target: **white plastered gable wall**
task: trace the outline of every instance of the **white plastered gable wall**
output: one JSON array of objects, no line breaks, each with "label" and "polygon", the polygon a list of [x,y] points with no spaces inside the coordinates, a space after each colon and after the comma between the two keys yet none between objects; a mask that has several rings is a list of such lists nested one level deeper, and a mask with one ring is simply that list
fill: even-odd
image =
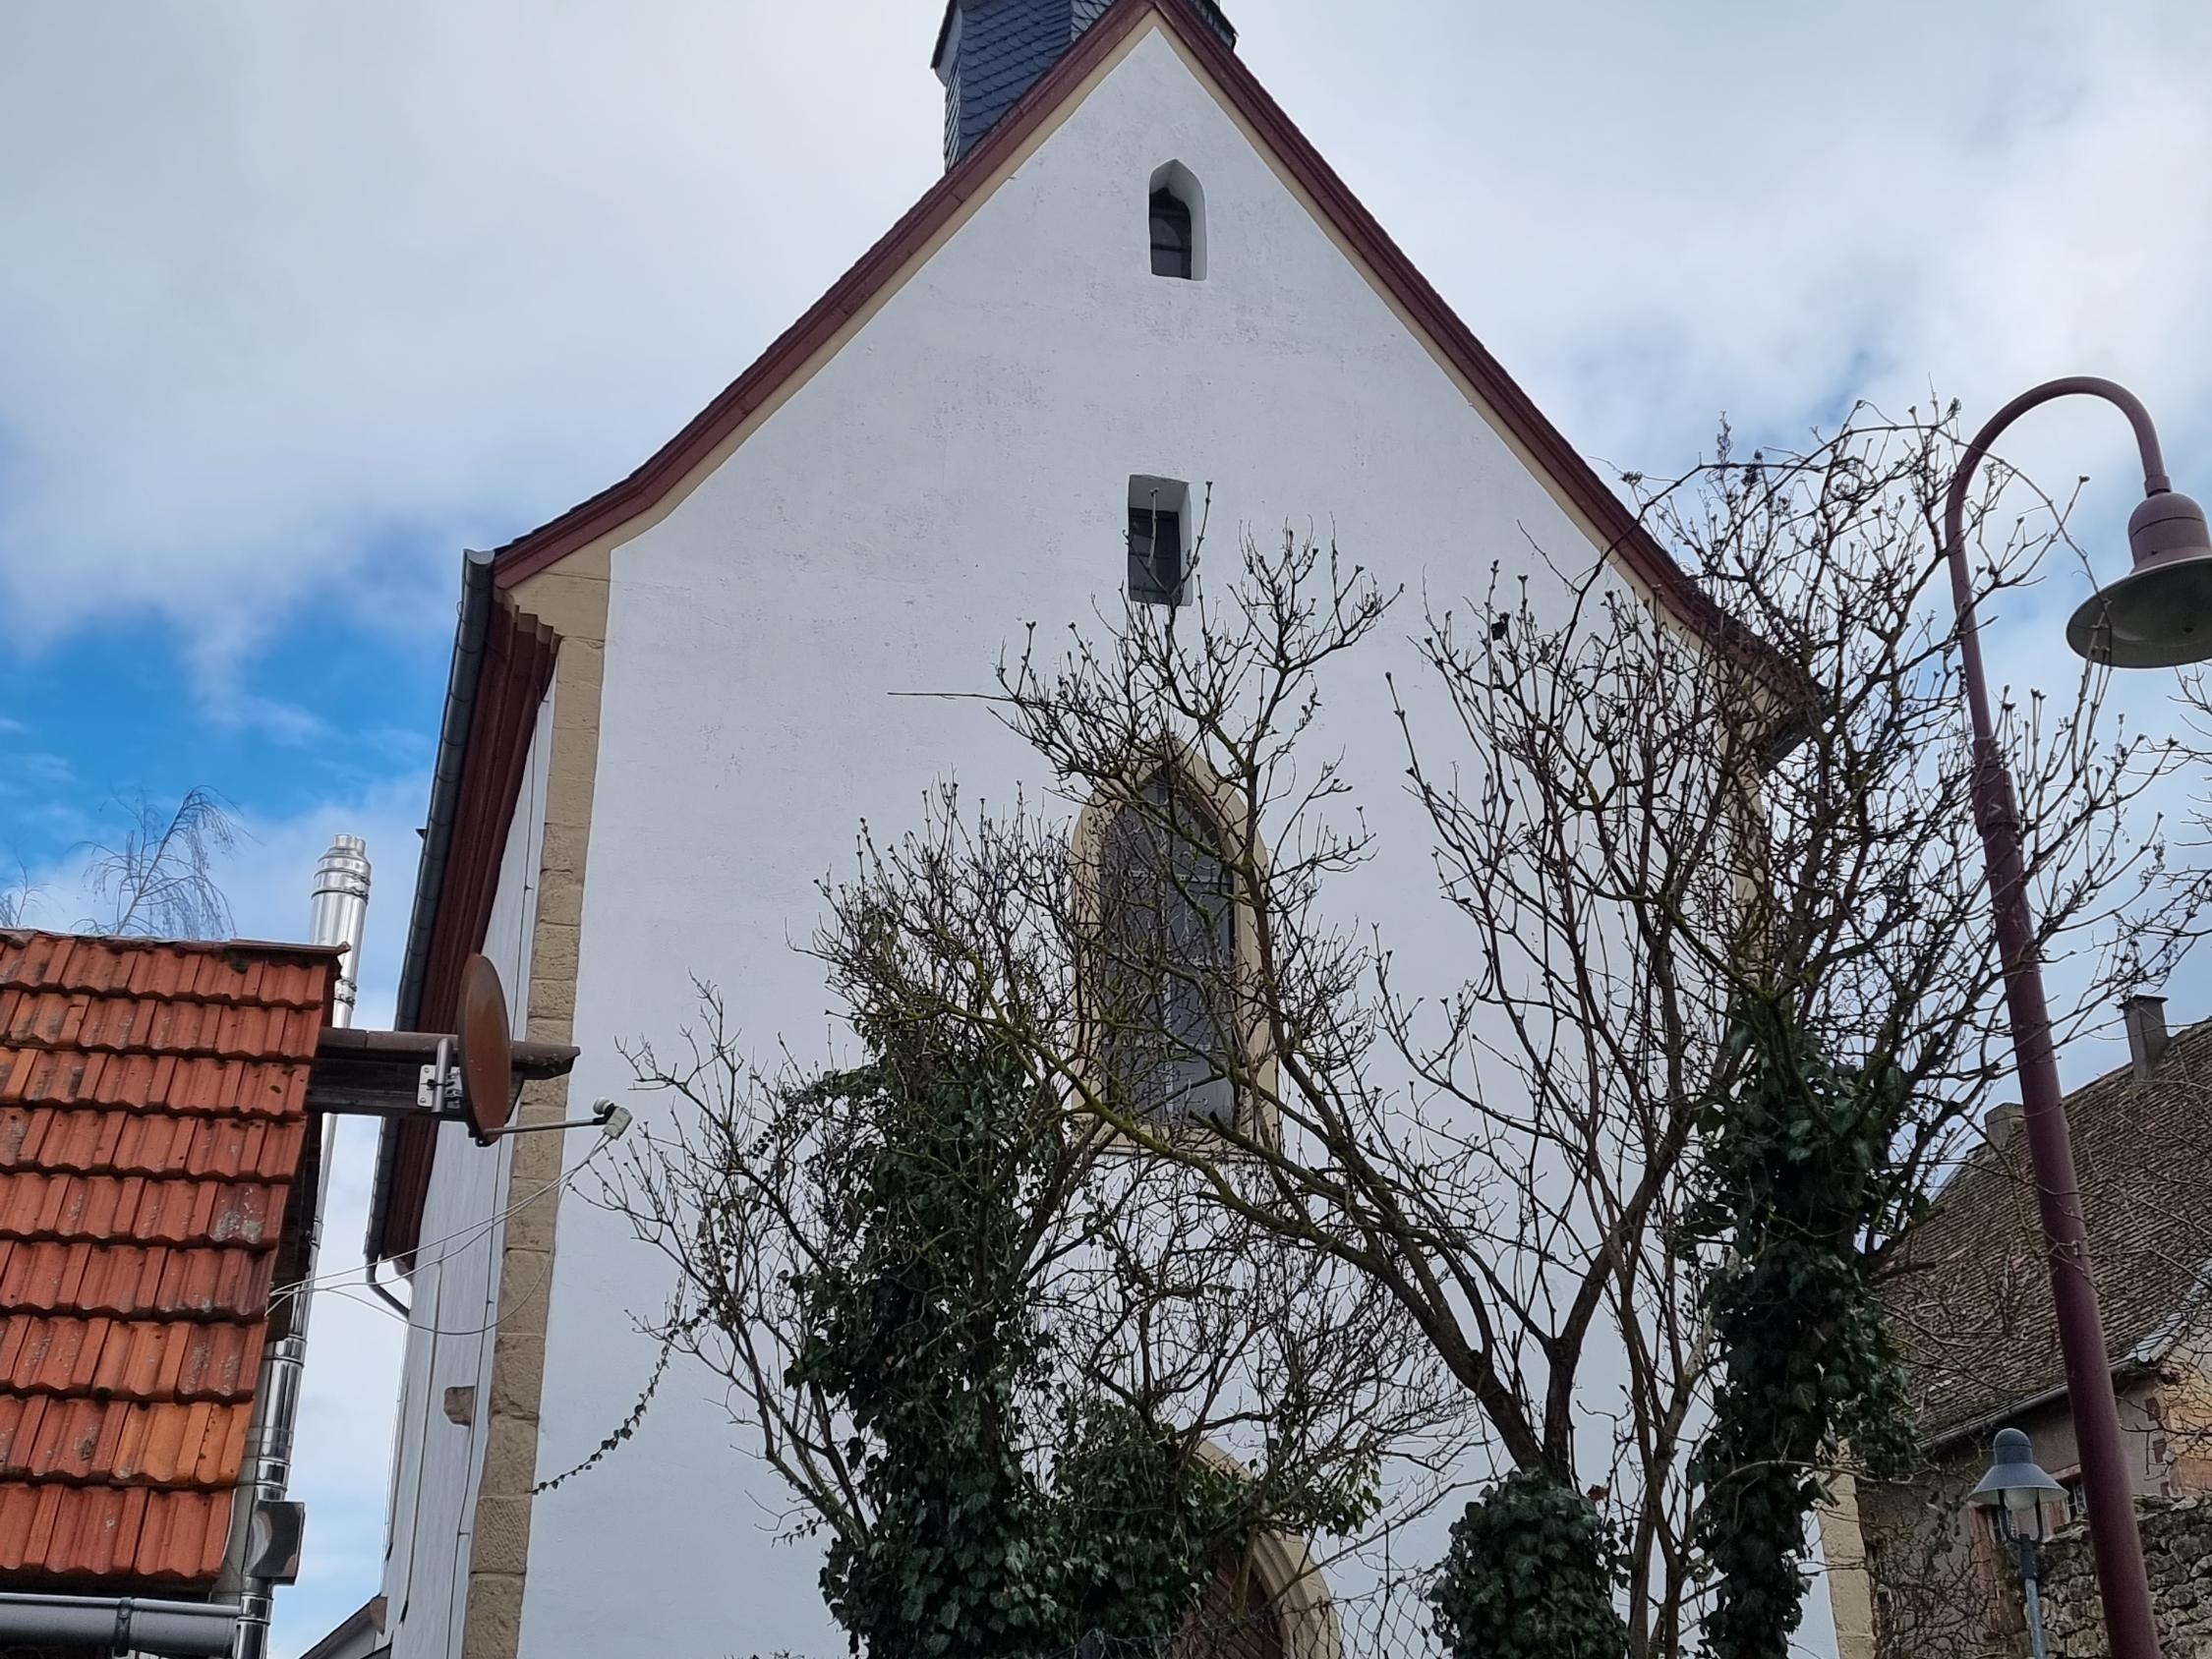
[{"label": "white plastered gable wall", "polygon": [[[1446,983],[1463,951],[1425,881],[1426,825],[1404,793],[1382,671],[1417,679],[1408,647],[1424,590],[1444,603],[1485,591],[1492,562],[1533,571],[1532,540],[1569,566],[1597,558],[1591,540],[1259,150],[1169,34],[1146,21],[1035,146],[836,352],[668,511],[650,517],[607,555],[607,643],[575,998],[573,1101],[615,1095],[649,1119],[659,1102],[631,1095],[618,1042],[672,1038],[694,1010],[693,973],[717,981],[755,1052],[844,1053],[818,970],[791,949],[815,926],[822,876],[846,871],[861,821],[889,833],[916,821],[932,784],[955,777],[969,798],[1039,797],[1049,779],[978,704],[895,694],[983,689],[1002,647],[1120,603],[1129,478],[1145,474],[1213,487],[1206,582],[1227,581],[1241,531],[1271,541],[1286,525],[1329,539],[1409,596],[1358,665],[1332,682],[1316,752],[1339,749],[1384,855],[1331,891],[1348,916],[1382,927],[1405,974]],[[519,1647],[524,1655],[838,1653],[844,1645],[821,1610],[813,1545],[777,1541],[791,1517],[784,1494],[726,1414],[711,1376],[679,1361],[633,1441],[532,1506]],[[619,1221],[568,1194],[549,1292],[537,1470],[550,1475],[580,1461],[632,1407],[657,1355],[631,1323],[661,1307],[667,1269]],[[1174,160],[1204,190],[1207,270],[1199,283],[1151,276],[1144,210],[1149,179]],[[1398,1561],[1434,1559],[1447,1515],[1395,1544]],[[458,1623],[401,1640],[401,1654],[460,1652]]]}]

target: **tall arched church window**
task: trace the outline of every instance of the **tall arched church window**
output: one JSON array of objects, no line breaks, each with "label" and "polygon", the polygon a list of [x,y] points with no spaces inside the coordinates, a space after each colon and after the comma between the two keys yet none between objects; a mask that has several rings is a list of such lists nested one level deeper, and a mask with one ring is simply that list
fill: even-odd
[{"label": "tall arched church window", "polygon": [[1135,797],[1111,807],[1095,838],[1097,912],[1087,991],[1095,1056],[1109,1096],[1121,1110],[1172,1125],[1233,1122],[1236,1109],[1235,1062],[1241,1052],[1236,986],[1238,936],[1236,900],[1219,819],[1188,781],[1163,768]]},{"label": "tall arched church window", "polygon": [[1170,1649],[1170,1659],[1290,1659],[1282,1611],[1249,1560],[1239,1559],[1224,1564],[1217,1570]]},{"label": "tall arched church window", "polygon": [[1206,1584],[1199,1600],[1167,1646],[1166,1659],[1346,1659],[1342,1631],[1323,1574],[1300,1539],[1270,1531],[1255,1538],[1249,1552],[1221,1563]]}]

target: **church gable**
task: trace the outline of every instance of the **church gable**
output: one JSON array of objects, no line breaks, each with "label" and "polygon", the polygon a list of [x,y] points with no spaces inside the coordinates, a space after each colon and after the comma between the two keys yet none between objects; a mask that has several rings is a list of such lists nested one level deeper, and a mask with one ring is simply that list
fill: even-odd
[{"label": "church gable", "polygon": [[[510,587],[583,547],[617,545],[669,512],[918,276],[933,281],[961,260],[951,245],[1014,177],[1062,173],[1059,154],[1039,154],[1105,86],[1118,102],[1140,81],[1159,90],[1157,63],[1125,77],[1128,60],[1170,52],[1275,177],[1590,541],[1702,630],[1718,625],[1711,606],[1429,286],[1214,30],[1189,11],[1190,0],[1115,0],[1071,48],[854,268],[713,404],[630,478],[499,550],[499,585]],[[1163,150],[1133,186],[1138,204],[1132,212],[1133,257],[1147,257],[1161,239],[1161,221],[1143,210],[1182,160]],[[1207,237],[1202,217],[1189,234]]]}]

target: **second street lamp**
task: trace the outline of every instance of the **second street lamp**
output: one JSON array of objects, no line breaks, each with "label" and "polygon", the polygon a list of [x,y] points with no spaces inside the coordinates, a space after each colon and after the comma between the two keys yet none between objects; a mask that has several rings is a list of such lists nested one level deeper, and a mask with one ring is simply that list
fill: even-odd
[{"label": "second street lamp", "polygon": [[2081,656],[2118,666],[2170,666],[2212,659],[2212,541],[2197,503],[2172,491],[2153,425],[2140,400],[2111,380],[2071,376],[2038,385],[2002,408],[1973,438],[1946,497],[1945,535],[1975,750],[1974,810],[1984,846],[2028,1146],[2034,1169],[2069,1405],[2078,1441],[2086,1516],[2113,1659],[2157,1659],[2159,1651],[2055,1055],[2026,876],[2014,787],[1997,741],[1975,614],[1973,586],[1964,543],[1964,509],[1972,476],[1996,439],[2021,413],[2062,396],[2099,396],[2122,410],[2133,427],[2143,466],[2145,498],[2128,524],[2133,570],[2093,597],[2068,623],[2068,642]]},{"label": "second street lamp", "polygon": [[2040,1596],[2040,1544],[2045,1540],[2045,1506],[2053,1499],[2064,1499],[2064,1487],[2034,1461],[2029,1437],[2018,1429],[2007,1428],[1995,1435],[1990,1468],[1968,1497],[1969,1505],[1989,1511],[1996,1537],[2016,1549],[2032,1659],[2047,1659]]}]

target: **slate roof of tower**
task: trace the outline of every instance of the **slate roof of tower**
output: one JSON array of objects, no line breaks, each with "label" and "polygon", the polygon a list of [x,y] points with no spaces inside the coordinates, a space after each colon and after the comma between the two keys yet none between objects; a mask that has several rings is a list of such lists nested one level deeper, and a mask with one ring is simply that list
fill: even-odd
[{"label": "slate roof of tower", "polygon": [[[946,166],[952,168],[1004,118],[1026,91],[1071,50],[1077,39],[1108,11],[1112,0],[948,0],[930,63],[947,85]],[[1213,0],[1180,0],[1181,4],[1232,48],[1237,32]],[[960,26],[954,63],[945,62],[958,18]]]},{"label": "slate roof of tower", "polygon": [[1057,9],[1008,4],[972,16],[964,23],[951,93],[955,107],[948,111],[949,137],[954,141],[946,155],[949,168],[967,152],[1073,45],[1078,25],[1064,0]]},{"label": "slate roof of tower", "polygon": [[[1221,6],[1214,0],[1183,0],[1195,12],[1232,47],[1237,43],[1237,31]],[[941,61],[960,0],[947,0],[932,51],[931,64],[934,69]],[[1073,10],[1078,31],[1093,23],[1109,9],[1114,0],[1073,0]]]},{"label": "slate roof of tower", "polygon": [[329,1006],[337,955],[333,948],[249,943],[184,944],[0,931],[0,1579],[78,1585],[204,1588],[218,1573],[245,1453],[287,1202],[306,1146],[308,1076]]},{"label": "slate roof of tower", "polygon": [[[2147,1081],[2123,1066],[2077,1089],[2066,1100],[2111,1362],[2155,1365],[2191,1323],[2212,1318],[2212,1020],[2178,1033]],[[2063,1388],[2064,1378],[2032,1175],[2023,1138],[1976,1150],[1939,1195],[1937,1208],[1910,1242],[1885,1299],[1911,1369],[1911,1399],[1921,1428],[1932,1437],[1960,1432]]]}]

